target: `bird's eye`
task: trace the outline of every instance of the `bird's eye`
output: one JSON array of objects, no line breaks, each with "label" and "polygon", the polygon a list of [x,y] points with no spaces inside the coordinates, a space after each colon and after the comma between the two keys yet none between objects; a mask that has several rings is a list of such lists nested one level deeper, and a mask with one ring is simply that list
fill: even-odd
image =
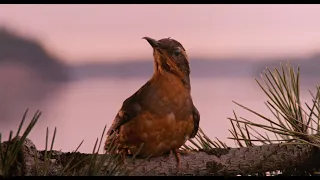
[{"label": "bird's eye", "polygon": [[175,49],[177,50],[174,50],[173,54],[175,55],[173,56],[179,56],[181,52],[179,49]]}]

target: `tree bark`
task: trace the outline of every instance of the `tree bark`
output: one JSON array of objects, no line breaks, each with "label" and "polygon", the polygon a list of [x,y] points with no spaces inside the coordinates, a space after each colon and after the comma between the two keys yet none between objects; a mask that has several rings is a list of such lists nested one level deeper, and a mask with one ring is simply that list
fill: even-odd
[{"label": "tree bark", "polygon": [[[156,157],[148,160],[136,158],[132,163],[132,157],[126,157],[125,164],[127,170],[131,171],[129,175],[150,175],[154,176],[163,175],[222,175],[226,176],[245,175],[288,169],[293,169],[298,167],[308,169],[314,168],[318,165],[317,160],[320,155],[318,149],[313,146],[305,144],[288,144],[283,143],[276,144],[239,148],[219,149],[214,149],[209,152],[199,151],[193,151],[186,154],[181,154],[181,164],[179,169],[176,168],[177,163],[175,158],[172,156],[165,161],[166,157]],[[11,170],[13,176],[18,175],[35,175],[38,171],[35,167],[44,166],[43,151],[38,151],[30,139],[26,139],[19,153],[18,157]],[[90,156],[92,154],[75,153],[66,153],[54,151],[52,155],[48,169],[48,175],[59,175],[63,168],[74,154],[75,156],[74,160],[72,164],[79,162],[79,159]],[[89,160],[80,163],[80,167],[76,169],[75,174],[79,175],[87,167]],[[102,159],[104,155],[101,154],[97,156],[98,160]],[[105,168],[102,172],[107,171]],[[4,145],[9,142],[5,142]]]}]

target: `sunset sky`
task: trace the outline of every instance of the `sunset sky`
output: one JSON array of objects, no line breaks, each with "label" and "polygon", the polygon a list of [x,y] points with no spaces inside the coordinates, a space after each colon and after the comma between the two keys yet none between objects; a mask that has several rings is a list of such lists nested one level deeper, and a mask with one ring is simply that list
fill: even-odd
[{"label": "sunset sky", "polygon": [[185,47],[190,57],[228,57],[241,56],[254,58],[282,56],[295,56],[308,55],[320,49],[320,5],[110,5],[106,4],[102,5],[2,5],[0,7],[0,25],[7,25],[20,33],[37,38],[51,51],[71,63],[99,60],[110,61],[129,60],[133,57],[150,58],[152,52],[150,47],[141,37],[148,36],[158,39],[166,37],[171,37],[181,42]]}]

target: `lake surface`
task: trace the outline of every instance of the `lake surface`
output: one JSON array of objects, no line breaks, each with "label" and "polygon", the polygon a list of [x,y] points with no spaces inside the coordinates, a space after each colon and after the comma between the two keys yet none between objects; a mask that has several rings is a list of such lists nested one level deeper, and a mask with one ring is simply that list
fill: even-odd
[{"label": "lake surface", "polygon": [[[80,150],[82,152],[91,152],[93,148],[96,138],[100,137],[105,125],[111,125],[113,119],[121,106],[123,101],[132,94],[146,82],[147,79],[89,79],[71,82],[64,85],[57,90],[50,93],[45,101],[40,103],[32,102],[23,102],[24,107],[20,107],[20,113],[16,113],[14,118],[21,118],[23,114],[23,109],[30,107],[29,114],[27,120],[29,122],[34,112],[38,109],[44,112],[29,137],[36,145],[38,149],[44,149],[45,145],[45,141],[46,127],[49,127],[50,139],[56,126],[57,132],[54,149],[58,150],[69,151],[73,151],[84,138],[84,142]],[[269,116],[272,117],[264,103],[266,97],[261,90],[253,78],[209,78],[205,79],[191,79],[193,100],[201,115],[201,119],[200,126],[209,137],[214,138],[216,137],[226,142],[229,146],[234,146],[234,142],[226,138],[231,136],[228,130],[232,128],[228,117],[233,117],[233,110],[235,110],[238,116],[245,117],[256,122],[262,122],[259,118],[236,105],[231,101],[235,101]],[[6,139],[10,130],[16,131],[20,121],[13,121],[0,126],[0,131]],[[314,84],[307,86],[303,86],[301,90],[303,101],[310,102],[311,98],[308,91],[309,90],[315,91]]]}]

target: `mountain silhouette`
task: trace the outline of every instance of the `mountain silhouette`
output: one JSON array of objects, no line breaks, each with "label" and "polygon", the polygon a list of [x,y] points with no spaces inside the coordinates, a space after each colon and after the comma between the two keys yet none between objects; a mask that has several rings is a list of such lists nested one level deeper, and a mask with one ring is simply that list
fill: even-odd
[{"label": "mountain silhouette", "polygon": [[[72,74],[74,79],[91,78],[97,77],[120,78],[135,78],[148,77],[152,75],[153,71],[153,60],[152,53],[150,59],[148,60],[137,59],[137,60],[124,61],[115,63],[109,63],[105,62],[99,63],[87,63],[70,67],[71,74]],[[252,68],[252,62],[244,60],[228,59],[230,60],[217,60],[212,61],[208,59],[195,58],[190,62],[191,66],[191,76],[199,78],[214,77],[237,77],[248,76],[254,72]]]},{"label": "mountain silhouette", "polygon": [[37,73],[39,77],[46,81],[64,81],[68,79],[68,67],[63,64],[61,60],[48,53],[43,47],[40,42],[18,35],[9,30],[5,27],[0,27],[0,63],[20,64],[25,65],[33,69],[35,73]]},{"label": "mountain silhouette", "polygon": [[[32,68],[34,72],[38,74],[38,76],[46,81],[55,81],[78,80],[85,78],[138,78],[151,76],[153,72],[153,58],[151,53],[148,60],[139,59],[127,61],[126,60],[115,62],[100,61],[101,63],[88,59],[85,64],[75,65],[65,65],[62,60],[47,52],[43,47],[41,43],[33,39],[27,38],[16,34],[4,27],[0,27],[0,64],[7,62],[11,63],[22,64]],[[289,60],[294,65],[300,65],[304,76],[320,76],[320,71],[317,70],[320,66],[320,54],[316,54],[306,59],[288,59],[284,58],[280,59],[267,59],[259,61],[250,61],[244,58],[234,58],[224,59],[206,58],[208,59],[194,57],[190,60],[191,68],[191,76],[198,78],[223,77],[230,77],[235,78],[239,77],[258,76],[267,67],[279,67],[279,62],[284,62]]]}]

